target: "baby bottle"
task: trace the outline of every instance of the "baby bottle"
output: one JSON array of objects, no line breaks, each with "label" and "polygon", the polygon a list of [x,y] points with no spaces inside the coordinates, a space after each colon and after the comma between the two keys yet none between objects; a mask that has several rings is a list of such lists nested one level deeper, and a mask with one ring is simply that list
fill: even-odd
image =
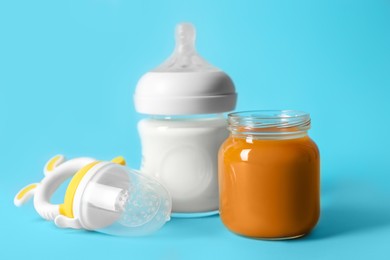
[{"label": "baby bottle", "polygon": [[138,82],[134,97],[136,111],[147,116],[138,123],[138,127],[142,148],[142,158],[141,171],[156,178],[167,188],[171,195],[173,216],[204,216],[217,213],[219,204],[218,189],[217,156],[219,147],[228,136],[227,123],[223,113],[234,110],[237,96],[233,82],[227,74],[211,65],[198,55],[195,49],[195,29],[191,24],[183,23],[176,27],[176,48],[170,58],[157,68],[145,74]]}]

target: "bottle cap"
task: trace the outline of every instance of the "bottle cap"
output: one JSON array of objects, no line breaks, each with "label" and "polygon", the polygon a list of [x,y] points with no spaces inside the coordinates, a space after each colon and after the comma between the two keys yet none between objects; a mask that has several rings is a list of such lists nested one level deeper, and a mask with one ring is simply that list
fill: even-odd
[{"label": "bottle cap", "polygon": [[155,69],[142,76],[137,85],[134,97],[135,107],[137,111],[144,114],[159,115],[175,115],[206,114],[226,112],[234,110],[236,103],[237,96],[233,82],[227,74],[207,62],[196,52],[195,45],[195,29],[193,25],[188,23],[180,23],[176,29],[176,47],[171,57]]}]

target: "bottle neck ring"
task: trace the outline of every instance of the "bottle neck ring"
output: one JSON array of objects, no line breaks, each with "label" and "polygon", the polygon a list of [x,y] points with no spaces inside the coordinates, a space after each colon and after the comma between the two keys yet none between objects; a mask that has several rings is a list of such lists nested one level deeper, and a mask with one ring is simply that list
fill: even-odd
[{"label": "bottle neck ring", "polygon": [[210,119],[214,119],[218,118],[221,119],[225,119],[226,117],[226,113],[225,115],[222,113],[218,113],[216,114],[202,114],[182,115],[150,115],[149,118],[157,120],[169,120],[173,121],[178,120],[195,120]]}]

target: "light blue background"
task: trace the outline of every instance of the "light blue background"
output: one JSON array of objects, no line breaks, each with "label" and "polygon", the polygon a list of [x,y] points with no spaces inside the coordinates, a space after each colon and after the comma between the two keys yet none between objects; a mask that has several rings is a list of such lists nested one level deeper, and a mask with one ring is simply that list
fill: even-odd
[{"label": "light blue background", "polygon": [[[390,259],[390,154],[389,150],[390,104],[390,4],[388,0],[270,1],[180,1],[172,0],[156,1],[92,0],[86,1],[21,0],[0,2],[0,259],[42,258],[132,259],[312,259]],[[198,29],[198,51],[212,63],[229,73],[235,82],[239,96],[237,110],[260,109],[298,109],[310,112],[312,116],[311,136],[319,145],[322,157],[322,214],[320,222],[312,234],[299,240],[275,242],[253,240],[237,236],[226,230],[218,217],[199,219],[174,219],[153,236],[141,238],[117,238],[91,232],[56,229],[53,224],[40,219],[31,205],[20,208],[13,207],[13,197],[20,188],[43,178],[42,167],[51,156],[58,153],[73,157],[86,155],[108,160],[117,155],[124,155],[132,168],[139,168],[140,148],[136,127],[140,116],[135,113],[132,98],[136,83],[142,74],[156,66],[168,57],[174,46],[173,33],[175,24],[182,21],[193,22]]]}]

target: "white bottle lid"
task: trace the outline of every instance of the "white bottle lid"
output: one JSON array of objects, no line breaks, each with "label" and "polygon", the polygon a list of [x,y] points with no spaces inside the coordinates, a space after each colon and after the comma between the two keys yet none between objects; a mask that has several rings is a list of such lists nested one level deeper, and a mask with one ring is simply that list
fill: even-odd
[{"label": "white bottle lid", "polygon": [[137,111],[144,114],[157,115],[179,115],[202,114],[220,113],[234,110],[236,103],[237,96],[233,82],[227,74],[215,67],[211,65],[198,55],[195,49],[195,29],[193,25],[188,23],[182,23],[177,26],[176,31],[176,48],[170,58],[158,67],[142,76],[137,85],[134,97],[135,107]]}]

